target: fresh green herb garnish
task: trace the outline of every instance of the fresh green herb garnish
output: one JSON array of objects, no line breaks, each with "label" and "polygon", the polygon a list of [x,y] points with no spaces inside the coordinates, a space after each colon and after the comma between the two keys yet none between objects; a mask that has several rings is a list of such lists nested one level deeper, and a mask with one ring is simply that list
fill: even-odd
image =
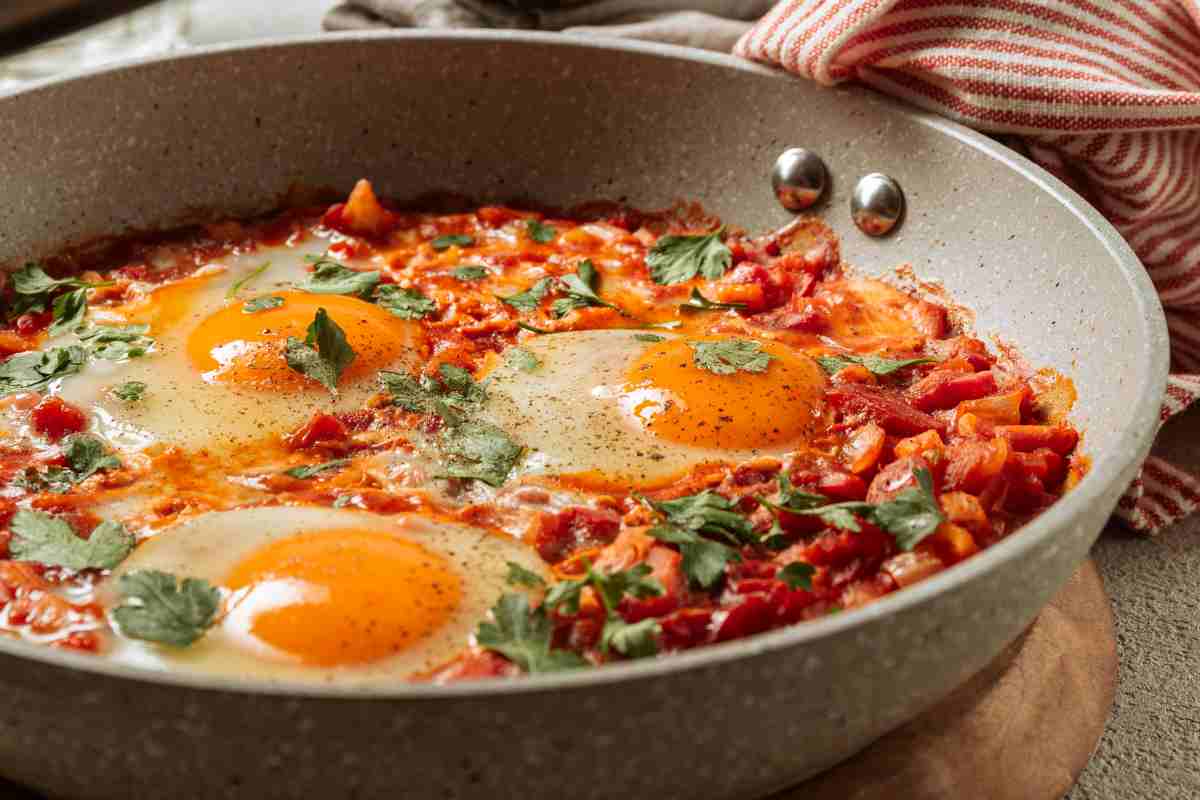
[{"label": "fresh green herb garnish", "polygon": [[[748,519],[738,511],[735,503],[710,490],[698,494],[667,501],[644,500],[651,508],[665,516],[665,523],[651,528],[648,532],[652,537],[678,545],[683,558],[682,568],[693,583],[708,589],[720,579],[728,562],[741,560],[735,547],[758,543],[758,537]],[[713,541],[703,535],[720,537],[730,544]]]},{"label": "fresh green herb garnish", "polygon": [[553,333],[553,331],[542,329],[526,323],[519,321],[516,324],[518,328],[539,335],[544,335]]},{"label": "fresh green herb garnish", "polygon": [[133,403],[139,401],[144,395],[148,387],[145,382],[137,381],[128,381],[114,387],[111,392],[115,397],[127,403]]},{"label": "fresh green herb garnish", "polygon": [[42,472],[30,467],[13,482],[31,491],[47,491],[61,494],[99,472],[120,468],[121,464],[98,437],[83,433],[70,435],[63,443],[63,453],[68,465],[64,467],[50,467]]},{"label": "fresh green herb garnish", "polygon": [[341,458],[313,465],[304,465],[295,467],[285,470],[284,474],[290,477],[303,480],[310,479],[318,475],[328,471],[338,469],[350,463],[351,459],[347,458]]},{"label": "fresh green herb garnish", "polygon": [[452,424],[461,420],[461,414],[472,410],[486,400],[486,392],[465,369],[449,364],[442,364],[439,368],[439,379],[424,375],[418,380],[405,373],[384,371],[379,374],[385,390],[391,395],[394,404],[412,412],[424,414],[435,414]]},{"label": "fresh green herb garnish", "polygon": [[308,279],[296,287],[303,291],[319,294],[357,295],[365,298],[369,296],[381,277],[378,271],[359,272],[325,256],[309,256],[305,259],[313,264],[314,269]]},{"label": "fresh green herb garnish", "polygon": [[590,260],[586,259],[580,263],[576,274],[565,275],[559,279],[559,286],[566,296],[555,300],[552,305],[552,310],[556,317],[561,317],[575,309],[590,306],[600,306],[610,308],[622,313],[619,307],[600,298],[594,290],[598,279],[598,273]]},{"label": "fresh green herb garnish", "polygon": [[499,486],[503,484],[524,451],[505,431],[486,422],[467,420],[454,425],[448,425],[440,434],[439,447],[450,457],[443,476],[453,478],[478,480],[493,486]]},{"label": "fresh green herb garnish", "polygon": [[204,580],[188,578],[181,581],[172,574],[156,570],[138,570],[122,576],[119,582],[119,588],[123,598],[122,604],[112,612],[112,617],[121,633],[127,637],[179,647],[186,647],[201,638],[214,622],[220,603],[220,592]]},{"label": "fresh green herb garnish", "polygon": [[520,586],[531,588],[541,588],[545,586],[545,582],[540,575],[512,561],[506,562],[508,569],[506,581],[509,585]]},{"label": "fresh green herb garnish", "polygon": [[698,288],[693,286],[689,299],[678,307],[684,312],[710,310],[738,310],[746,308],[746,304],[733,302],[718,302],[709,300],[702,295]]},{"label": "fresh green herb garnish", "polygon": [[114,285],[113,281],[90,283],[77,278],[54,279],[48,276],[37,263],[28,263],[20,270],[12,274],[11,279],[14,291],[18,294],[30,296],[35,295],[44,295],[60,288],[70,288],[74,289],[89,288],[97,288]]},{"label": "fresh green herb garnish", "polygon": [[318,308],[312,323],[308,326],[305,341],[288,336],[285,352],[286,362],[291,369],[319,382],[335,395],[337,382],[343,372],[356,359],[356,354],[347,342],[344,332],[328,315],[324,308]]},{"label": "fresh green herb garnish", "polygon": [[555,279],[547,277],[538,280],[529,289],[519,293],[505,297],[497,295],[497,298],[511,306],[523,311],[531,311],[536,309],[552,287]]},{"label": "fresh green herb garnish", "polygon": [[243,313],[250,314],[256,313],[281,307],[285,302],[283,297],[272,295],[266,295],[258,297],[252,299],[243,304],[242,309]]},{"label": "fresh green herb garnish", "polygon": [[682,556],[682,570],[692,584],[708,589],[715,585],[723,575],[727,563],[741,561],[740,555],[735,549],[719,542],[704,538],[695,531],[669,525],[658,525],[647,530],[650,536],[665,542],[677,545]]},{"label": "fresh green herb garnish", "polygon": [[59,347],[44,351],[17,353],[0,364],[0,395],[45,388],[53,380],[79,373],[86,359],[86,352],[83,347],[76,345]]},{"label": "fresh green herb garnish", "polygon": [[435,251],[444,251],[452,246],[463,247],[467,247],[474,244],[474,240],[472,236],[463,234],[451,234],[440,236],[432,240],[431,245]]},{"label": "fresh green herb garnish", "polygon": [[488,276],[489,272],[487,268],[479,265],[464,264],[455,267],[451,272],[452,276],[461,281],[472,281],[484,279]]},{"label": "fresh green herb garnish", "polygon": [[88,306],[87,301],[87,295],[88,289],[82,288],[66,292],[56,297],[52,304],[52,323],[47,331],[50,336],[57,336],[74,330],[83,324]]},{"label": "fresh green herb garnish", "polygon": [[645,260],[652,279],[659,284],[670,285],[688,281],[699,275],[710,280],[720,278],[732,263],[732,253],[721,240],[724,228],[709,234],[699,235],[670,235],[660,237],[648,254]]},{"label": "fresh green herb garnish", "polygon": [[521,347],[511,347],[505,353],[505,362],[515,368],[525,372],[531,372],[537,369],[541,363],[533,353]]},{"label": "fresh green herb garnish", "polygon": [[812,565],[802,562],[794,562],[781,568],[775,576],[793,590],[802,589],[806,591],[812,591],[812,578],[816,570]]},{"label": "fresh green herb garnish", "polygon": [[639,564],[628,570],[609,573],[598,572],[585,560],[586,573],[581,579],[562,581],[552,585],[545,595],[545,607],[569,615],[577,614],[583,589],[590,586],[600,599],[606,613],[606,620],[601,636],[601,650],[606,653],[610,647],[627,656],[634,658],[654,655],[658,651],[657,640],[662,628],[652,619],[633,624],[626,623],[617,610],[623,597],[647,598],[662,595],[664,590],[657,580],[648,577],[652,570],[647,564]]},{"label": "fresh green herb garnish", "polygon": [[113,569],[127,557],[134,545],[134,537],[122,524],[106,521],[96,527],[88,539],[80,538],[66,520],[42,512],[21,509],[13,516],[10,526],[13,536],[8,548],[13,559],[67,568],[76,571],[87,569]]},{"label": "fresh green herb garnish", "polygon": [[836,356],[819,356],[815,359],[825,372],[832,375],[852,365],[859,365],[863,366],[875,375],[882,376],[888,375],[910,366],[936,362],[933,358],[891,359],[875,355],[860,356],[848,354],[841,354]]},{"label": "fresh green herb garnish", "polygon": [[96,325],[77,331],[78,337],[88,345],[91,355],[102,359],[116,361],[143,356],[155,343],[153,339],[147,336],[150,327],[144,323],[125,326]]},{"label": "fresh green herb garnish", "polygon": [[380,306],[398,317],[411,320],[420,319],[436,311],[437,306],[435,302],[422,294],[419,290],[410,288],[402,288],[393,284],[386,284],[378,287],[375,297],[375,302]]},{"label": "fresh green herb garnish", "polygon": [[246,275],[234,282],[227,291],[225,296],[227,300],[235,297],[241,289],[247,286],[260,276],[264,272],[269,268],[270,263],[266,262]]},{"label": "fresh green herb garnish", "polygon": [[551,642],[553,626],[543,605],[533,610],[524,594],[504,594],[491,610],[495,622],[481,622],[476,633],[476,641],[482,647],[498,652],[530,674],[553,672],[584,667],[588,663],[576,653],[568,650],[552,649]]},{"label": "fresh green herb garnish", "polygon": [[665,337],[656,334],[648,333],[639,333],[634,335],[634,339],[641,342],[654,343],[665,341]]},{"label": "fresh green herb garnish", "polygon": [[730,375],[740,370],[745,372],[756,373],[763,373],[775,357],[763,350],[761,344],[753,340],[737,339],[725,339],[716,341],[689,341],[688,345],[693,349],[694,365],[720,375]]},{"label": "fresh green herb garnish", "polygon": [[526,227],[527,233],[532,240],[539,243],[545,244],[553,241],[557,233],[556,229],[552,226],[543,223],[535,219],[531,219],[526,221]]}]

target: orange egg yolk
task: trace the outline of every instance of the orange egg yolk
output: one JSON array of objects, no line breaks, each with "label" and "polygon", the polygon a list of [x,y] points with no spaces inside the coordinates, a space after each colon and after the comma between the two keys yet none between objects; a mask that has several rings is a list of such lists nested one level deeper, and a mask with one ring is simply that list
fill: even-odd
[{"label": "orange egg yolk", "polygon": [[751,449],[796,442],[810,434],[822,419],[826,376],[813,360],[782,345],[770,342],[759,343],[772,358],[763,372],[737,371],[730,374],[718,374],[696,364],[693,348],[685,340],[673,339],[650,346],[629,368],[620,401],[622,408],[655,436],[684,445],[733,449]]},{"label": "orange egg yolk", "polygon": [[344,332],[355,358],[342,374],[340,381],[352,380],[390,365],[403,355],[410,345],[412,324],[371,303],[352,297],[337,295],[320,295],[298,292],[273,293],[284,301],[280,307],[247,314],[240,300],[210,315],[188,336],[187,349],[191,362],[207,381],[233,384],[258,389],[284,391],[317,386],[314,380],[290,368],[284,355],[289,336],[303,341],[318,309],[324,308],[330,317]]},{"label": "orange egg yolk", "polygon": [[238,602],[252,604],[248,614],[237,616],[249,619],[250,633],[256,639],[309,665],[328,666],[364,664],[381,659],[410,647],[443,626],[459,604],[463,593],[462,580],[443,557],[415,542],[380,531],[361,529],[339,529],[309,532],[278,540],[250,554],[230,573],[225,584],[234,589],[249,589]]}]

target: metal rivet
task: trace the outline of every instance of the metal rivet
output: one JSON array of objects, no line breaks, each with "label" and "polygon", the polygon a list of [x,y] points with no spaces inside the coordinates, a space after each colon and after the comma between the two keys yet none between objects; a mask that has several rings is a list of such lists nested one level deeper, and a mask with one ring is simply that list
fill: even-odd
[{"label": "metal rivet", "polygon": [[902,189],[894,179],[881,173],[871,173],[860,179],[854,189],[851,199],[851,216],[857,227],[869,236],[884,236],[894,229],[903,217],[905,206],[905,199]]},{"label": "metal rivet", "polygon": [[781,205],[790,211],[799,211],[809,208],[819,200],[829,183],[827,170],[824,162],[817,154],[803,148],[793,147],[786,150],[777,158],[771,173],[771,182],[774,193]]}]

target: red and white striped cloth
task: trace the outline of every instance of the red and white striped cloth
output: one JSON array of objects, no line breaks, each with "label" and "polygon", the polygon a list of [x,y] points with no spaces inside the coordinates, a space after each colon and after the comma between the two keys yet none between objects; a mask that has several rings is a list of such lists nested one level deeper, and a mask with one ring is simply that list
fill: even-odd
[{"label": "red and white striped cloth", "polygon": [[[853,80],[985,132],[1019,137],[1028,156],[1080,192],[1112,222],[1140,257],[1163,299],[1172,339],[1173,372],[1163,410],[1163,422],[1200,398],[1200,150],[1200,0],[782,0],[737,42],[736,55],[775,65],[827,85]],[[1121,501],[1117,513],[1133,528],[1152,532],[1200,508],[1200,476],[1153,454]]]}]

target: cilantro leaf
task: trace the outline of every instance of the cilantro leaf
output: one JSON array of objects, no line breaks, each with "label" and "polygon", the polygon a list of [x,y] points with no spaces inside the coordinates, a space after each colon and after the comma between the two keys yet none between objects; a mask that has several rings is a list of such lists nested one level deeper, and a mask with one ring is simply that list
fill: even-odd
[{"label": "cilantro leaf", "polygon": [[528,290],[506,297],[497,295],[498,299],[511,306],[523,311],[532,311],[538,307],[553,285],[553,278],[546,277],[538,280]]},{"label": "cilantro leaf", "polygon": [[290,477],[304,480],[312,478],[327,471],[338,469],[350,463],[351,459],[347,458],[336,459],[318,464],[297,466],[284,471],[284,474]]},{"label": "cilantro leaf", "polygon": [[575,309],[588,306],[600,306],[610,308],[622,313],[619,307],[600,298],[594,290],[598,279],[598,273],[590,260],[586,259],[580,263],[576,274],[563,275],[559,280],[560,288],[567,296],[555,300],[552,306],[555,316],[561,317]]},{"label": "cilantro leaf", "polygon": [[37,263],[27,263],[23,268],[11,275],[11,280],[14,291],[21,295],[45,295],[58,288],[70,288],[74,289],[97,288],[114,285],[112,281],[90,283],[77,278],[56,279],[49,277]]},{"label": "cilantro leaf", "polygon": [[645,258],[652,279],[659,284],[669,285],[686,282],[699,275],[711,280],[721,277],[732,264],[732,253],[721,240],[723,228],[710,234],[698,235],[670,235],[660,237]]},{"label": "cilantro leaf", "polygon": [[172,574],[156,570],[138,570],[122,576],[118,584],[124,601],[112,613],[113,619],[121,633],[127,637],[180,647],[186,647],[201,638],[215,620],[220,603],[220,592],[204,580],[188,578],[181,581]]},{"label": "cilantro leaf", "polygon": [[752,373],[760,373],[765,372],[774,356],[764,351],[760,343],[750,340],[734,338],[715,341],[689,341],[688,345],[693,349],[694,365],[720,375],[733,374],[739,370]]},{"label": "cilantro leaf", "polygon": [[888,375],[910,366],[936,362],[933,358],[891,359],[875,355],[860,356],[849,354],[841,354],[834,356],[830,355],[815,357],[818,363],[826,373],[832,375],[852,365],[862,365],[872,373],[879,376]]},{"label": "cilantro leaf", "polygon": [[394,404],[415,413],[440,415],[449,425],[460,420],[457,412],[469,410],[487,400],[485,390],[465,369],[449,364],[442,364],[439,368],[439,380],[424,375],[418,380],[404,373],[381,371],[380,377],[385,389],[391,396]]},{"label": "cilantro leaf", "polygon": [[242,309],[243,313],[250,314],[256,313],[281,307],[285,303],[284,298],[276,295],[267,295],[254,298],[243,304]]},{"label": "cilantro leaf", "polygon": [[553,241],[557,233],[555,228],[540,221],[535,219],[530,219],[526,221],[526,231],[528,235],[533,241],[544,244]]},{"label": "cilantro leaf", "polygon": [[236,281],[230,286],[225,295],[226,299],[231,299],[236,296],[241,289],[247,286],[260,276],[264,272],[269,268],[271,262],[265,262],[260,266]]},{"label": "cilantro leaf", "polygon": [[723,577],[726,563],[741,561],[740,556],[735,549],[724,544],[703,538],[695,531],[669,525],[658,525],[647,531],[648,535],[661,541],[677,545],[682,556],[682,570],[692,583],[706,589],[713,587]]},{"label": "cilantro leaf", "polygon": [[57,336],[75,329],[83,324],[87,309],[87,288],[81,288],[69,291],[60,295],[54,299],[52,306],[52,323],[48,329],[48,335]]},{"label": "cilantro leaf", "polygon": [[650,506],[664,515],[669,524],[685,529],[722,537],[734,544],[753,544],[758,541],[751,524],[745,516],[738,512],[736,503],[711,490],[705,490],[700,493],[665,501],[649,501]]},{"label": "cilantro leaf", "polygon": [[437,308],[436,303],[422,294],[419,290],[411,288],[402,288],[393,284],[387,284],[377,287],[375,298],[376,304],[400,318],[412,320],[423,318],[434,312]]},{"label": "cilantro leaf", "polygon": [[611,648],[630,658],[642,658],[656,655],[659,649],[658,639],[661,634],[661,625],[655,618],[647,618],[635,623],[629,623],[616,614],[606,620],[601,636],[601,649],[606,651]]},{"label": "cilantro leaf", "polygon": [[77,336],[88,345],[91,355],[102,359],[115,361],[143,356],[155,343],[154,339],[147,336],[150,327],[144,323],[125,326],[94,325],[77,332]]},{"label": "cilantro leaf", "polygon": [[453,401],[460,404],[481,404],[487,399],[486,391],[480,383],[476,382],[470,372],[453,364],[444,363],[439,366],[439,375],[449,397]]},{"label": "cilantro leaf", "polygon": [[738,310],[746,308],[746,303],[728,302],[718,302],[709,300],[702,295],[698,288],[693,287],[689,298],[689,300],[679,306],[680,310],[685,312],[711,310]]},{"label": "cilantro leaf", "polygon": [[600,598],[606,612],[606,620],[601,636],[601,650],[606,653],[610,647],[629,657],[635,658],[653,655],[658,651],[657,637],[662,629],[655,620],[649,619],[633,624],[626,623],[617,610],[622,598],[628,595],[637,598],[660,596],[665,592],[657,580],[648,577],[652,571],[649,565],[642,563],[629,569],[608,573],[595,571],[585,558],[586,573],[581,579],[564,581],[554,584],[546,594],[544,604],[547,609],[570,615],[578,613],[583,589],[590,586]]},{"label": "cilantro leaf", "polygon": [[435,251],[444,251],[452,246],[463,247],[467,247],[474,244],[474,240],[472,236],[463,234],[451,234],[440,236],[432,240],[431,245]]},{"label": "cilantro leaf", "polygon": [[504,430],[485,422],[468,420],[444,428],[439,440],[440,447],[450,458],[445,470],[445,476],[454,478],[479,480],[492,486],[502,485],[525,450],[513,440]]},{"label": "cilantro leaf", "polygon": [[457,266],[451,271],[451,275],[458,280],[463,281],[472,281],[484,279],[489,275],[488,269],[482,265],[462,264]]},{"label": "cilantro leaf", "polygon": [[86,353],[83,347],[76,345],[54,348],[49,350],[20,353],[11,356],[0,365],[0,395],[43,388],[56,379],[79,373],[86,359]]},{"label": "cilantro leaf", "polygon": [[776,578],[784,582],[792,590],[802,589],[806,591],[812,591],[812,577],[815,573],[815,568],[810,564],[802,562],[794,562],[785,566],[777,573]]},{"label": "cilantro leaf", "polygon": [[587,662],[576,653],[566,650],[556,650],[551,648],[552,624],[543,607],[531,609],[527,598],[521,594],[504,594],[491,610],[495,622],[481,622],[476,633],[476,641],[482,647],[498,652],[530,674],[553,672],[583,667]]},{"label": "cilantro leaf", "polygon": [[508,569],[506,580],[509,585],[524,586],[530,588],[540,588],[545,586],[545,582],[541,576],[515,562],[509,561],[506,562]]},{"label": "cilantro leaf", "polygon": [[335,395],[337,382],[343,372],[356,359],[356,354],[347,342],[344,332],[328,315],[324,308],[318,308],[312,323],[308,326],[305,341],[288,336],[285,352],[286,362],[291,369],[319,382]]},{"label": "cilantro leaf", "polygon": [[665,337],[651,333],[638,333],[633,336],[635,340],[648,343],[655,343],[665,341]]},{"label": "cilantro leaf", "polygon": [[511,347],[505,353],[505,361],[510,365],[517,369],[527,372],[531,372],[537,369],[541,363],[533,353],[521,347]]},{"label": "cilantro leaf", "polygon": [[305,259],[314,265],[314,269],[307,280],[297,285],[298,289],[312,293],[369,296],[372,290],[380,280],[380,273],[376,271],[361,272],[349,268],[338,262],[323,256],[309,256]]},{"label": "cilantro leaf", "polygon": [[144,395],[148,387],[145,382],[137,381],[128,381],[114,387],[111,391],[112,395],[126,403],[133,403],[139,401]]},{"label": "cilantro leaf", "polygon": [[86,540],[78,536],[67,521],[42,512],[22,509],[15,514],[10,524],[13,536],[9,548],[13,559],[36,562],[49,566],[58,566],[77,571],[88,569],[112,569],[122,562],[134,547],[134,537],[120,524],[109,521],[101,523]]},{"label": "cilantro leaf", "polygon": [[110,453],[100,439],[88,434],[73,434],[63,442],[63,453],[67,462],[66,467],[52,467],[40,472],[30,466],[13,482],[32,492],[47,491],[60,494],[68,492],[72,486],[82,482],[98,472],[120,468],[120,461]]},{"label": "cilantro leaf", "polygon": [[902,491],[893,498],[876,506],[872,516],[877,526],[894,535],[898,549],[911,552],[922,539],[934,532],[945,519],[933,491],[932,477],[927,469],[919,468],[913,472],[918,484]]}]

